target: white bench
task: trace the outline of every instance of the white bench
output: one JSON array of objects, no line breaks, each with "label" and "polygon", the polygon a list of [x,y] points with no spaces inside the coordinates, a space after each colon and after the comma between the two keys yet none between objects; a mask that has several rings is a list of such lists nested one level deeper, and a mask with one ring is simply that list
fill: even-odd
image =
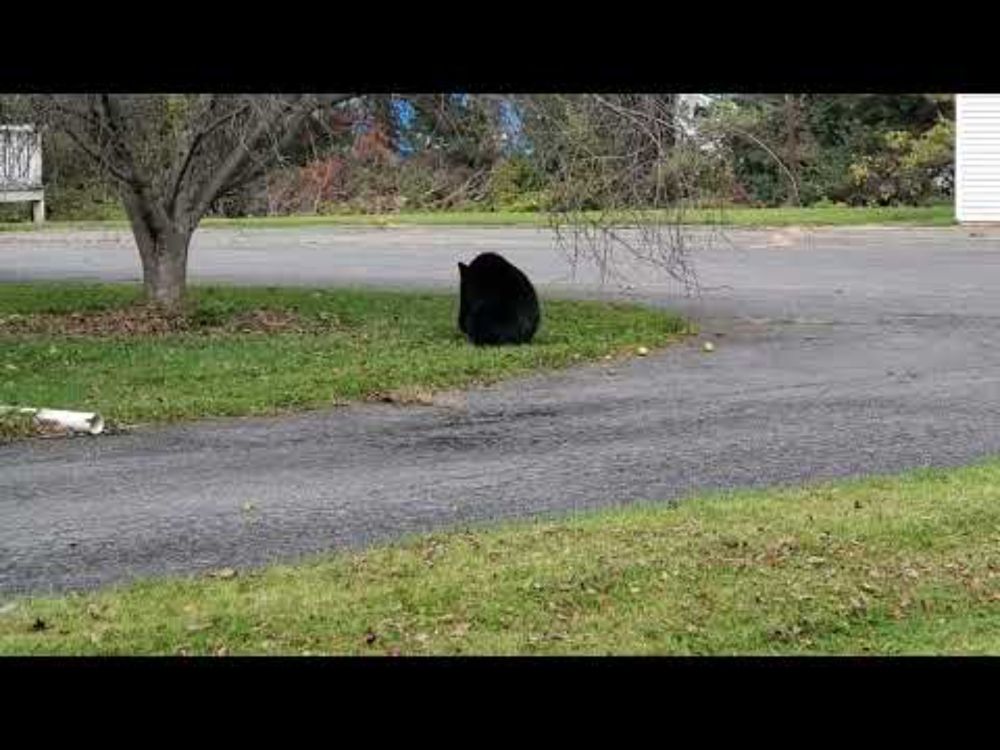
[{"label": "white bench", "polygon": [[33,219],[37,224],[45,220],[44,188],[42,182],[42,153],[40,136],[31,125],[0,125],[0,203],[19,202],[31,202]]}]

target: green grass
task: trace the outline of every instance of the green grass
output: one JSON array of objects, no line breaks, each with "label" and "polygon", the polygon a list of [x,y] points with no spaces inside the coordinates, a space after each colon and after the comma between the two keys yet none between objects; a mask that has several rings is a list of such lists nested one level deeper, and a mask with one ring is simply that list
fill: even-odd
[{"label": "green grass", "polygon": [[0,606],[0,654],[946,654],[1000,654],[1000,460],[967,468],[778,490],[743,492],[697,498],[674,506],[647,504],[566,518],[511,524],[491,530],[465,529],[414,538],[398,544],[253,572],[226,570],[221,575],[154,580],[85,595],[14,600]]},{"label": "green grass", "polygon": [[[543,324],[531,346],[473,348],[456,331],[457,296],[347,290],[212,287],[191,289],[188,314],[193,330],[159,335],[65,335],[4,332],[4,321],[19,316],[128,309],[138,300],[140,289],[130,285],[4,284],[0,286],[0,404],[98,411],[111,422],[138,423],[200,417],[271,414],[393,394],[397,400],[422,401],[431,391],[494,382],[500,379],[624,352],[640,345],[652,347],[666,344],[685,329],[679,317],[639,306],[543,299]],[[257,309],[295,312],[305,331],[243,333],[218,327],[242,312]]]},{"label": "green grass", "polygon": [[[773,208],[734,208],[723,211],[713,210],[692,211],[686,216],[689,224],[716,224],[750,227],[877,225],[949,226],[955,223],[953,205],[947,204],[925,207],[853,208],[847,207]],[[229,218],[209,218],[200,223],[203,228],[297,228],[315,226],[519,226],[539,227],[547,226],[548,216],[544,213],[497,211],[465,211],[461,212],[434,212],[375,215],[327,215]],[[125,228],[128,222],[122,221],[49,222],[42,227],[49,229]],[[33,230],[34,226],[26,222],[0,223],[0,231]]]},{"label": "green grass", "polygon": [[954,207],[950,204],[925,207],[878,207],[864,208],[836,207],[728,209],[723,212],[699,212],[691,223],[704,223],[719,222],[726,225],[753,227],[882,225],[947,226],[955,224]]}]

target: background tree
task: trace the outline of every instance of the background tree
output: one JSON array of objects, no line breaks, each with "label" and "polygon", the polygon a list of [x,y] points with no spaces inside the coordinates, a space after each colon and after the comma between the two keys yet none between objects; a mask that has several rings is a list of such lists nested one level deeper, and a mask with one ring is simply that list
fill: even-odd
[{"label": "background tree", "polygon": [[908,94],[904,95],[861,94],[821,95],[806,94],[746,94],[721,97],[714,108],[712,121],[725,136],[725,145],[732,161],[735,179],[743,200],[758,205],[837,203],[868,205],[918,204],[950,198],[954,153],[954,104],[951,95]]}]

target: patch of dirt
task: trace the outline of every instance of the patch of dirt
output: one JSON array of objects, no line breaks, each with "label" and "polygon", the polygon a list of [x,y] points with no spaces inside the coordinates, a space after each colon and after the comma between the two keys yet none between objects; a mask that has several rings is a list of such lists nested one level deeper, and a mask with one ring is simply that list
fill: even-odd
[{"label": "patch of dirt", "polygon": [[[56,422],[39,419],[32,415],[6,412],[0,414],[0,445],[31,438],[50,439],[54,438],[89,437],[86,433],[77,433]],[[105,424],[102,434],[108,435],[126,434],[129,430],[127,425],[108,420]]]},{"label": "patch of dirt", "polygon": [[373,402],[392,403],[404,405],[420,405],[429,406],[435,404],[433,392],[428,389],[411,386],[405,386],[398,389],[372,392],[366,395],[366,400]]},{"label": "patch of dirt", "polygon": [[171,313],[155,307],[137,306],[123,309],[51,314],[12,315],[0,316],[0,335],[46,335],[76,337],[118,337],[151,336],[184,333],[268,333],[317,331],[331,327],[322,322],[303,318],[296,313],[288,310],[257,309],[236,313],[221,320],[206,321],[198,317],[197,311],[190,313]]},{"label": "patch of dirt", "polygon": [[31,416],[17,413],[0,413],[0,445],[16,440],[34,436],[38,434],[38,429],[34,420]]},{"label": "patch of dirt", "polygon": [[29,334],[83,336],[148,335],[170,333],[188,329],[190,322],[182,315],[172,315],[153,308],[137,308],[117,310],[95,311],[54,314],[10,315],[0,318],[0,332],[14,334]]},{"label": "patch of dirt", "polygon": [[386,391],[376,391],[366,395],[365,400],[371,402],[391,403],[401,405],[410,405],[433,406],[463,411],[468,411],[468,393],[456,390],[436,391],[428,388],[413,386],[403,386],[403,387]]},{"label": "patch of dirt", "polygon": [[66,427],[55,422],[37,419],[26,415],[8,415],[0,416],[0,445],[28,438],[56,438],[72,436],[74,433]]}]

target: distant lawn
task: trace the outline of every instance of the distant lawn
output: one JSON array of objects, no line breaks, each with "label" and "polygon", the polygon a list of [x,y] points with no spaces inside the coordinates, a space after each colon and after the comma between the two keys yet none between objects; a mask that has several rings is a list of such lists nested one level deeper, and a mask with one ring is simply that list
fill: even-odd
[{"label": "distant lawn", "polygon": [[851,208],[847,207],[729,209],[722,212],[702,212],[691,222],[719,222],[726,225],[754,227],[803,226],[895,225],[946,226],[955,224],[954,207],[950,204],[936,206],[920,207]]},{"label": "distant lawn", "polygon": [[[675,315],[633,305],[543,299],[543,325],[531,346],[476,349],[457,333],[457,295],[352,290],[213,287],[192,287],[188,309],[177,319],[153,314],[137,304],[141,290],[135,285],[0,284],[0,404],[98,411],[115,422],[134,423],[214,416],[270,414],[365,399],[426,402],[434,390],[489,383],[509,377],[665,344],[685,330],[685,323]],[[17,431],[9,425],[0,436]]]},{"label": "distant lawn", "polygon": [[[838,226],[876,224],[891,225],[946,226],[955,224],[953,205],[946,204],[932,207],[855,208],[841,207],[783,208],[735,208],[723,210],[692,211],[684,217],[687,223],[753,227],[808,226]],[[470,211],[466,212],[434,212],[373,215],[341,215],[232,218],[208,218],[200,225],[207,228],[288,228],[318,226],[515,226],[547,227],[548,217],[544,213]],[[122,221],[50,222],[42,226],[48,229],[127,228],[127,222]],[[27,222],[0,223],[0,231],[28,230],[35,227]]]},{"label": "distant lawn", "polygon": [[647,505],[560,519],[434,534],[361,553],[334,555],[296,566],[281,566],[255,572],[222,570],[211,576],[156,580],[85,595],[0,601],[0,654],[1000,654],[1000,461],[958,470],[914,472],[903,476],[704,497],[673,506]]}]

